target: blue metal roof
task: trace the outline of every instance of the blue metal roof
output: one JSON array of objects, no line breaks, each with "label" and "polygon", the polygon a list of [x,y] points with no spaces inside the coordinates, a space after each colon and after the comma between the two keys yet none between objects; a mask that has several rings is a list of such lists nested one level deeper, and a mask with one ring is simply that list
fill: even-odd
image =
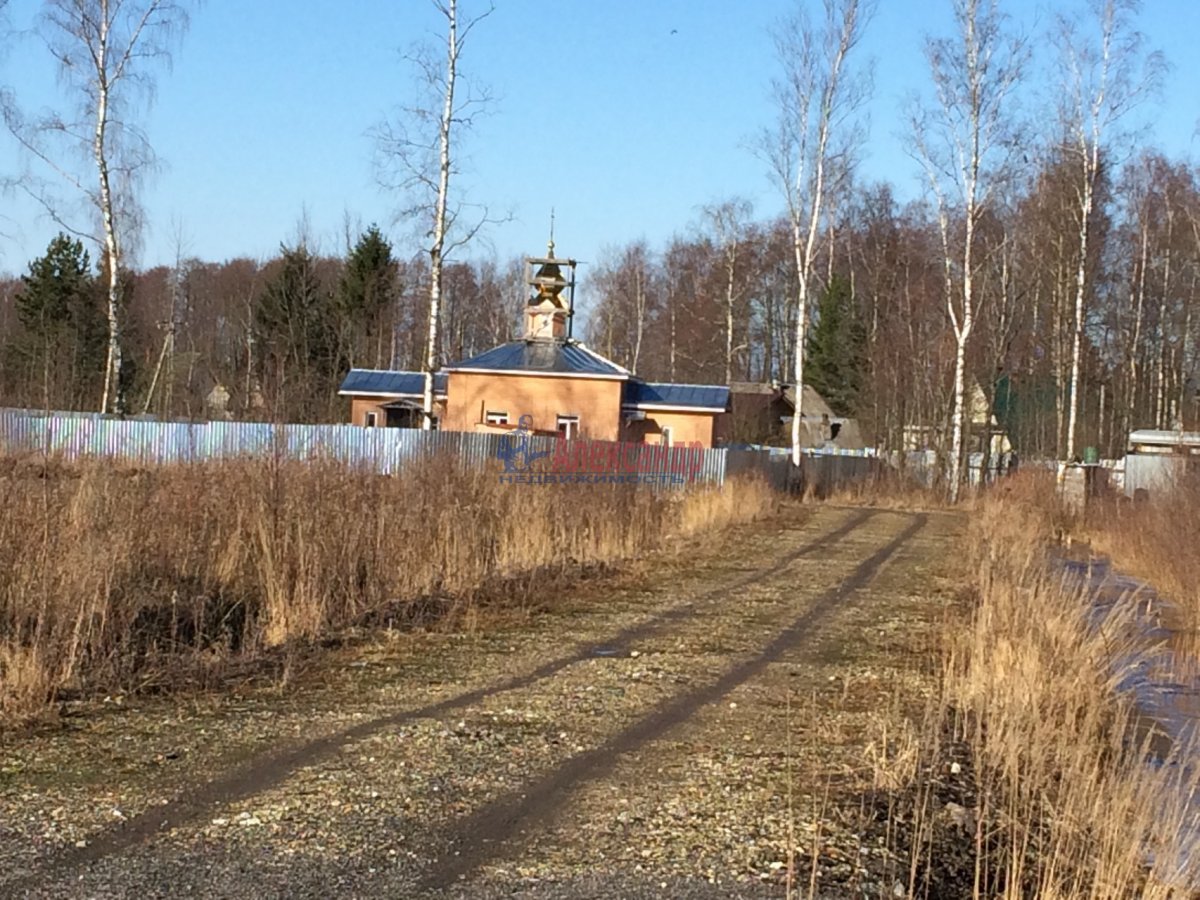
[{"label": "blue metal roof", "polygon": [[628,371],[603,357],[574,342],[526,341],[515,341],[501,345],[470,359],[447,366],[448,370],[468,370],[541,372],[553,374],[602,376],[628,378]]},{"label": "blue metal roof", "polygon": [[[352,369],[344,379],[339,390],[339,394],[350,395],[360,394],[371,395],[420,396],[424,393],[424,373],[419,372],[384,370]],[[434,373],[434,389],[436,394],[446,394],[447,375],[443,373]]]},{"label": "blue metal roof", "polygon": [[[491,371],[517,371],[627,377],[627,371],[578,344],[518,341],[499,346],[476,357],[447,368]],[[724,386],[652,383],[631,379],[625,385],[623,405],[634,407],[668,407],[688,409],[726,409],[730,390]],[[345,395],[371,395],[401,397],[421,397],[424,389],[424,374],[419,372],[384,370],[352,369],[342,383],[338,393]],[[434,374],[435,393],[445,395],[447,388],[447,375],[445,371]]]},{"label": "blue metal roof", "polygon": [[633,380],[627,384],[623,403],[627,406],[645,407],[650,406],[708,409],[725,409],[728,403],[729,387],[721,386],[660,383],[650,383]]}]

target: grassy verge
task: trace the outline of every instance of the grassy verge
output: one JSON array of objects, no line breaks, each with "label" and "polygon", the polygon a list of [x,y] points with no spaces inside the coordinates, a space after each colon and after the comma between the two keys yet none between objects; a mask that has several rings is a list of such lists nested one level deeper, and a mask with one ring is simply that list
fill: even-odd
[{"label": "grassy verge", "polygon": [[1125,672],[1114,672],[1110,660],[1124,656],[1120,610],[1100,629],[1087,627],[1087,596],[1047,571],[1046,553],[1063,527],[1055,507],[1052,481],[1023,475],[980,499],[973,514],[968,547],[976,596],[967,621],[952,623],[946,630],[941,698],[925,721],[920,763],[910,780],[908,798],[888,827],[910,848],[909,895],[924,896],[950,889],[971,896],[1034,896],[1042,898],[1178,896],[1179,843],[1188,815],[1185,796],[1193,785],[1183,784],[1177,766],[1150,767],[1145,761],[1146,730],[1117,684]]},{"label": "grassy verge", "polygon": [[660,547],[674,535],[696,533],[764,515],[776,502],[760,482],[735,483],[724,489],[657,494],[620,485],[511,486],[443,457],[414,467],[399,477],[382,477],[323,462],[298,463],[275,460],[126,471],[103,465],[62,466],[0,461],[0,711],[0,718],[12,721],[36,714],[65,693],[169,687],[180,674],[204,681],[275,648],[303,644],[387,610],[389,623],[424,609],[467,611],[492,584],[533,572],[616,562]]}]

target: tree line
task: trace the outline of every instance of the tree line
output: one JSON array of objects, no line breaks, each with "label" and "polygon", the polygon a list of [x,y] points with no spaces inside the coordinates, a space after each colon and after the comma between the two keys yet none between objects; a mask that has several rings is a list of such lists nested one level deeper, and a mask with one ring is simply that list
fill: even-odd
[{"label": "tree line", "polygon": [[[778,115],[755,140],[756,156],[777,187],[781,216],[759,214],[736,196],[711,203],[661,247],[639,240],[611,247],[586,274],[587,337],[595,348],[648,378],[715,383],[743,380],[815,385],[840,413],[857,416],[880,446],[893,449],[926,442],[945,452],[952,494],[974,440],[971,421],[993,413],[1021,454],[1073,457],[1090,444],[1117,453],[1131,427],[1193,428],[1198,420],[1196,281],[1200,275],[1200,203],[1195,166],[1157,150],[1136,129],[1138,109],[1156,93],[1164,64],[1138,33],[1136,0],[1080,0],[1034,36],[1013,25],[1001,0],[949,0],[950,29],[925,40],[928,89],[909,100],[906,148],[920,172],[921,200],[901,203],[897,185],[864,183],[856,167],[866,138],[862,112],[874,86],[859,47],[876,11],[874,0],[816,0],[798,3],[775,28],[776,63],[771,86]],[[350,365],[399,366],[427,371],[513,336],[521,286],[516,263],[451,260],[493,217],[457,190],[458,143],[491,96],[475,82],[460,83],[466,37],[494,11],[486,2],[460,17],[458,0],[431,0],[446,33],[413,53],[415,95],[375,132],[381,182],[397,191],[425,244],[398,255],[379,229],[368,229],[340,258],[318,255],[299,239],[269,262],[181,260],[171,267],[134,272],[123,251],[137,235],[136,184],[153,157],[127,113],[186,21],[188,3],[163,0],[48,0],[41,26],[87,116],[82,120],[24,117],[10,95],[2,103],[5,123],[32,159],[54,171],[65,150],[53,142],[71,135],[96,165],[91,182],[66,180],[101,227],[88,233],[72,228],[46,182],[24,177],[19,184],[64,222],[63,232],[0,297],[0,376],[6,397],[37,405],[99,408],[198,416],[212,384],[223,385],[235,414],[337,419],[336,383]]]},{"label": "tree line", "polygon": [[[175,264],[124,275],[121,294],[122,345],[121,392],[130,411],[170,418],[199,418],[219,412],[240,418],[294,421],[337,421],[345,419],[345,403],[335,392],[349,367],[422,369],[426,351],[428,262],[421,251],[402,258],[380,229],[371,225],[339,256],[316,253],[305,238],[281,246],[278,256],[265,262],[245,258],[216,263],[182,257]],[[52,409],[94,409],[102,390],[107,334],[105,317],[106,275],[95,268],[82,241],[60,233],[21,278],[0,281],[0,392],[9,404]],[[469,357],[517,334],[522,262],[490,260],[448,263],[443,277],[440,362]],[[228,395],[227,407],[211,409],[213,388]]]},{"label": "tree line", "polygon": [[[1077,447],[1093,445],[1119,456],[1128,431],[1137,427],[1200,429],[1200,168],[1147,147],[1115,170],[1102,167],[1085,262],[1088,288],[1083,320]],[[945,308],[945,272],[936,210],[925,202],[899,203],[887,183],[851,186],[836,199],[837,208],[816,255],[818,294],[805,342],[808,380],[839,414],[857,416],[882,447],[901,449],[910,426],[934,427],[933,446],[950,435],[957,342]],[[790,383],[795,361],[794,259],[787,219],[744,219],[732,230],[706,213],[661,248],[639,241],[607,249],[589,277],[592,308],[587,335],[592,347],[650,378],[701,383],[736,381]],[[1028,168],[1021,187],[976,224],[974,286],[978,314],[964,360],[966,381],[977,387],[1020,454],[1054,457],[1066,456],[1079,254],[1076,179],[1070,158],[1063,156]]]},{"label": "tree line", "polygon": [[601,348],[658,376],[700,381],[741,380],[812,383],[828,395],[837,412],[859,416],[881,447],[929,445],[945,452],[952,495],[961,481],[964,453],[986,445],[971,423],[993,415],[1021,454],[1075,459],[1087,445],[1118,455],[1133,427],[1194,428],[1200,423],[1200,371],[1197,366],[1196,280],[1200,272],[1200,210],[1196,166],[1157,150],[1136,127],[1138,109],[1156,94],[1165,64],[1136,28],[1139,5],[1131,0],[1088,0],[1053,16],[1043,34],[1031,35],[1015,26],[998,0],[950,0],[953,28],[925,40],[930,89],[907,102],[907,148],[925,184],[919,201],[899,203],[895,185],[865,183],[856,172],[864,136],[859,111],[870,91],[869,71],[854,65],[855,48],[875,9],[870,0],[825,0],[803,5],[778,27],[776,92],[780,119],[763,133],[759,152],[776,179],[786,214],[755,219],[744,200],[730,199],[704,208],[694,223],[661,248],[638,242],[610,249],[592,283],[599,296],[589,335]]}]

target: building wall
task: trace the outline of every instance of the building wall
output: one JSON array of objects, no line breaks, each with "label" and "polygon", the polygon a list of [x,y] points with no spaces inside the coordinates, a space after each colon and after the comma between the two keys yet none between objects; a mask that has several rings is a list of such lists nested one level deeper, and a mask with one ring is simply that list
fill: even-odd
[{"label": "building wall", "polygon": [[704,412],[679,412],[651,411],[647,410],[645,420],[629,422],[625,429],[621,439],[632,442],[642,442],[656,445],[662,443],[662,427],[671,428],[672,442],[677,445],[690,445],[697,442],[705,448],[712,448],[714,439],[714,423],[719,414]]},{"label": "building wall", "polygon": [[382,409],[382,404],[388,402],[387,398],[369,397],[351,397],[350,423],[354,425],[365,426],[367,413],[373,411],[376,415],[376,422],[379,427],[383,426],[386,420],[386,412]]},{"label": "building wall", "polygon": [[733,443],[774,444],[783,445],[786,436],[782,418],[791,414],[791,407],[783,400],[781,391],[766,391],[731,392],[729,412],[718,415],[715,434],[717,442],[724,444]]},{"label": "building wall", "polygon": [[[724,415],[711,413],[647,411],[647,419],[624,425],[621,407],[622,381],[610,380],[482,373],[451,372],[449,376],[447,399],[434,403],[440,429],[448,431],[499,432],[506,429],[489,428],[484,422],[485,411],[503,411],[508,413],[511,426],[515,426],[521,415],[533,416],[533,431],[556,433],[558,415],[578,415],[580,419],[580,437],[602,440],[623,440],[657,445],[662,441],[662,427],[670,427],[674,444],[699,444],[706,448],[712,448],[716,436],[715,421]],[[384,427],[387,420],[386,397],[351,397],[350,424],[365,426],[368,412],[376,413],[377,427]]]},{"label": "building wall", "polygon": [[521,415],[533,416],[532,430],[556,432],[558,415],[578,415],[580,419],[580,436],[600,440],[617,440],[620,433],[622,381],[612,380],[482,372],[450,372],[448,384],[448,408],[441,427],[445,430],[466,431],[486,430],[484,416],[486,411],[502,411],[508,413],[511,424],[516,424]]}]

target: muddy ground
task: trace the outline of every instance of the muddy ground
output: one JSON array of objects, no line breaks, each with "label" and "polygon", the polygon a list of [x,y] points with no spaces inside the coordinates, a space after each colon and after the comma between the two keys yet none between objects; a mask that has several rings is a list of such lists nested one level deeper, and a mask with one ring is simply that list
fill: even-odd
[{"label": "muddy ground", "polygon": [[249,683],[221,695],[99,700],[77,705],[57,724],[0,739],[0,897],[782,897],[790,876],[802,896],[904,896],[914,880],[910,855],[881,812],[886,785],[910,766],[914,732],[934,685],[936,636],[959,596],[955,554],[961,520],[948,515],[799,506],[772,520],[630,564],[625,570],[557,591],[526,615],[483,614],[467,632],[384,633],[323,654],[285,686]]}]

